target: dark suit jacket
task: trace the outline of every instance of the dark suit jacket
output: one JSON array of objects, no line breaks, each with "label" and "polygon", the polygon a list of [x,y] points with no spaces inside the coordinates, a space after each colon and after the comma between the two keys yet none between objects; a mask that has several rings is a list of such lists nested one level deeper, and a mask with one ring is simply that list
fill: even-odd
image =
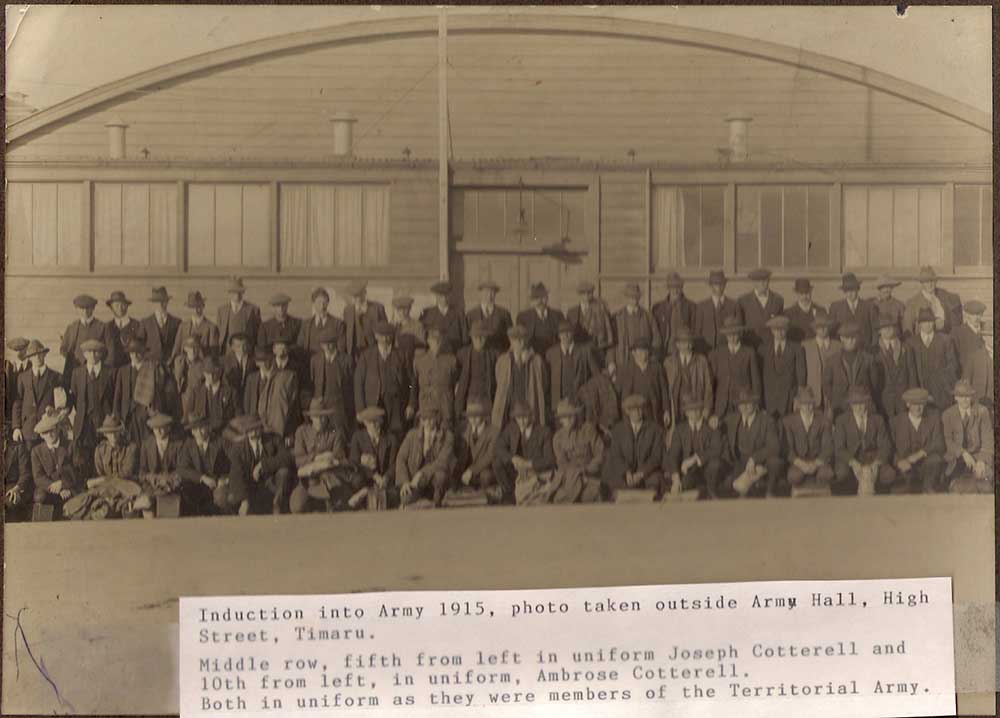
[{"label": "dark suit jacket", "polygon": [[[377,473],[386,477],[388,485],[395,485],[395,471],[397,454],[399,449],[399,441],[395,433],[383,431],[378,447],[374,446],[371,438],[366,429],[362,428],[355,431],[351,439],[349,450],[349,456],[351,463],[358,467],[370,483],[372,482],[372,474]],[[376,468],[374,472],[362,466],[361,461],[363,454],[370,454],[375,458]]]},{"label": "dark suit jacket", "polygon": [[457,461],[456,466],[457,474],[461,475],[465,470],[471,470],[473,477],[477,477],[484,471],[492,467],[500,431],[488,423],[484,426],[477,439],[473,442],[471,428],[466,421],[461,425],[456,437],[456,453]]},{"label": "dark suit jacket", "polygon": [[194,336],[198,339],[203,352],[207,356],[211,355],[216,356],[220,354],[220,340],[218,327],[205,316],[196,329],[190,319],[183,320],[178,329],[171,358],[172,359],[183,353],[183,344],[189,337]]},{"label": "dark suit jacket", "polygon": [[507,332],[513,324],[512,316],[506,308],[495,305],[489,319],[485,319],[481,306],[478,305],[466,313],[466,318],[469,328],[476,321],[480,321],[488,333],[486,340],[486,347],[491,349],[498,355],[509,350],[509,341]]},{"label": "dark suit jacket", "polygon": [[761,346],[761,356],[764,409],[778,417],[783,417],[793,410],[792,402],[798,387],[807,385],[805,352],[798,343],[787,341],[780,359],[776,357],[773,339]]},{"label": "dark suit jacket", "polygon": [[767,301],[763,307],[752,291],[740,297],[738,301],[746,323],[747,330],[744,340],[756,349],[761,343],[765,343],[771,340],[770,330],[766,328],[766,322],[771,318],[784,312],[784,302],[783,298],[770,289]]},{"label": "dark suit jacket", "polygon": [[110,356],[110,361],[116,368],[122,366],[130,361],[126,347],[130,339],[137,338],[146,339],[146,331],[141,321],[129,316],[130,320],[125,327],[120,329],[114,319],[106,323],[111,340],[112,350]]},{"label": "dark suit jacket", "polygon": [[661,471],[665,449],[663,432],[655,422],[646,417],[637,436],[634,432],[628,418],[624,418],[616,424],[611,433],[611,439],[602,470],[602,479],[609,488],[626,488],[625,473],[640,471],[647,476],[656,471]]},{"label": "dark suit jacket", "polygon": [[726,445],[729,463],[738,471],[742,471],[748,459],[752,457],[756,465],[763,466],[768,459],[780,457],[780,441],[777,425],[773,418],[762,410],[758,410],[755,415],[750,427],[751,437],[751,452],[745,455],[739,450],[738,433],[743,420],[739,413],[731,414],[726,420]]},{"label": "dark suit jacket", "polygon": [[155,314],[142,319],[142,327],[146,341],[147,353],[147,358],[160,363],[166,364],[173,352],[176,337],[182,321],[177,317],[168,313],[166,321],[162,330],[156,320]]},{"label": "dark suit jacket", "polygon": [[52,451],[43,441],[31,449],[31,470],[35,491],[43,494],[53,482],[59,480],[63,481],[62,488],[76,492],[82,488],[81,480],[74,469],[72,462],[72,447],[64,438],[58,447]]},{"label": "dark suit jacket", "polygon": [[[273,317],[263,321],[258,331],[256,345],[259,347],[269,348],[275,340],[282,336],[290,337],[293,342],[297,341],[302,328],[303,321],[295,316],[287,315],[284,322],[280,322]],[[295,347],[290,347],[293,352]]]},{"label": "dark suit jacket", "polygon": [[559,310],[548,307],[545,319],[541,319],[534,308],[520,312],[517,316],[517,324],[524,326],[528,333],[527,342],[540,356],[544,356],[549,348],[558,342],[558,326],[564,319],[564,315]]},{"label": "dark suit jacket", "polygon": [[833,461],[833,431],[832,424],[822,412],[818,411],[814,412],[813,420],[807,432],[801,416],[797,410],[782,419],[785,446],[787,451],[787,459],[790,464],[797,459],[808,461],[819,459],[832,468]]},{"label": "dark suit jacket", "polygon": [[621,416],[620,401],[617,388],[609,376],[603,372],[593,376],[587,384],[580,390],[580,399],[584,407],[586,420],[596,426],[609,432],[619,420]]},{"label": "dark suit jacket", "polygon": [[918,429],[914,428],[907,413],[902,413],[894,417],[892,421],[892,431],[895,448],[895,458],[897,462],[901,459],[905,459],[918,451],[923,450],[929,455],[936,455],[943,458],[946,448],[943,426],[940,413],[932,410],[925,412]]},{"label": "dark suit jacket", "polygon": [[202,475],[218,478],[228,477],[229,463],[221,439],[213,438],[209,440],[204,456],[199,449],[196,440],[192,437],[188,437],[182,444],[179,451],[177,461],[177,471],[183,481],[198,483]]},{"label": "dark suit jacket", "polygon": [[614,345],[614,330],[612,317],[605,303],[601,300],[594,299],[588,309],[588,314],[584,317],[583,310],[578,302],[566,311],[566,319],[574,326],[574,338],[578,343],[590,345],[603,362],[607,351]]},{"label": "dark suit jacket", "polygon": [[572,385],[574,389],[573,393],[565,398],[562,393],[562,381],[563,355],[562,348],[558,343],[550,348],[546,355],[549,369],[551,400],[551,406],[553,413],[561,399],[566,398],[577,400],[580,391],[589,379],[600,372],[593,352],[590,347],[574,342],[570,355],[570,360],[572,364]]},{"label": "dark suit jacket", "polygon": [[664,469],[668,474],[679,473],[683,461],[696,454],[700,457],[702,463],[706,464],[710,461],[720,461],[724,453],[724,443],[721,431],[711,429],[707,421],[703,421],[700,428],[697,432],[686,422],[678,423],[674,429],[670,445],[664,456]]},{"label": "dark suit jacket", "polygon": [[427,330],[432,326],[436,326],[442,328],[442,353],[454,353],[470,342],[467,320],[465,314],[456,306],[449,306],[446,317],[435,305],[424,310],[420,317],[421,322]]},{"label": "dark suit jacket", "polygon": [[695,350],[707,354],[713,349],[726,346],[725,337],[720,333],[724,320],[733,315],[742,323],[743,315],[742,309],[738,303],[728,297],[724,297],[717,311],[711,298],[701,301],[696,308],[694,332],[696,336]]},{"label": "dark suit jacket", "polygon": [[11,361],[4,359],[4,414],[6,427],[10,427],[10,424],[19,389],[19,374],[28,366],[27,362],[23,368],[18,369]]},{"label": "dark suit jacket", "polygon": [[726,344],[722,344],[709,355],[710,365],[715,382],[715,403],[713,414],[721,418],[729,412],[737,409],[736,400],[740,387],[749,386],[759,397],[761,380],[757,355],[751,348],[744,346],[734,355],[729,350]]},{"label": "dark suit jacket", "polygon": [[88,403],[86,391],[89,376],[86,365],[80,366],[75,369],[71,380],[70,397],[76,410],[73,422],[74,437],[80,437],[84,431],[85,423],[85,418],[89,418],[92,430],[96,430],[103,421],[106,416],[114,412],[114,369],[103,363],[97,382],[97,399],[96,406],[92,406]]},{"label": "dark suit jacket", "polygon": [[847,464],[854,458],[866,465],[877,458],[881,464],[886,465],[891,461],[893,453],[892,441],[883,418],[869,409],[866,432],[862,435],[851,410],[847,410],[836,420],[834,428],[834,445],[835,459],[838,464]]},{"label": "dark suit jacket", "polygon": [[[134,401],[133,396],[134,382],[132,365],[128,364],[119,368],[116,373],[114,393],[114,413],[127,425],[138,406]],[[154,397],[152,406],[146,408],[172,415],[178,418],[179,408],[176,401],[172,401],[175,393],[171,391],[173,379],[160,364],[153,364],[154,370]]]},{"label": "dark suit jacket", "polygon": [[800,343],[815,336],[815,332],[813,328],[813,323],[818,312],[823,308],[814,302],[808,311],[803,310],[796,301],[789,307],[785,309],[784,314],[789,320],[788,339]]},{"label": "dark suit jacket", "polygon": [[874,354],[880,389],[879,403],[882,413],[890,417],[900,413],[906,413],[906,407],[902,399],[902,394],[906,389],[918,386],[918,379],[915,361],[912,347],[906,342],[900,342],[900,349],[898,359],[890,352],[885,350],[880,342],[872,346]]},{"label": "dark suit jacket", "polygon": [[333,422],[345,430],[354,429],[354,419],[355,413],[353,385],[354,374],[349,356],[340,350],[332,362],[327,361],[324,352],[321,350],[312,356],[310,367],[310,374],[314,397],[323,398],[334,411]]},{"label": "dark suit jacket", "polygon": [[235,391],[240,401],[242,409],[242,413],[248,413],[242,403],[247,381],[250,376],[258,371],[253,356],[247,356],[245,368],[242,370],[234,355],[231,352],[226,354],[222,361],[223,365],[223,378]]},{"label": "dark suit jacket", "polygon": [[486,344],[479,359],[482,372],[480,379],[481,386],[472,386],[472,363],[475,351],[471,345],[464,347],[457,352],[456,357],[459,367],[459,374],[456,393],[456,416],[461,416],[469,399],[474,396],[479,395],[488,402],[492,402],[496,391],[496,377],[495,366],[500,354]]},{"label": "dark suit jacket", "polygon": [[[229,502],[238,505],[254,491],[253,471],[255,463],[248,439],[244,439],[232,449],[230,454],[229,487]],[[265,435],[261,438],[262,452],[260,460],[262,468],[261,482],[273,477],[280,469],[294,470],[294,461],[281,440],[273,436]]]},{"label": "dark suit jacket", "polygon": [[858,347],[863,350],[867,349],[870,345],[872,336],[875,332],[874,327],[877,318],[874,304],[866,299],[859,299],[856,311],[851,311],[846,299],[841,299],[833,302],[830,307],[829,315],[834,324],[834,336],[839,336],[840,328],[846,323],[850,321],[856,322],[860,328],[858,339]]},{"label": "dark suit jacket", "polygon": [[36,379],[33,370],[29,368],[18,376],[13,408],[12,427],[21,430],[25,442],[33,442],[37,437],[33,428],[44,414],[46,408],[54,405],[54,390],[60,383],[60,376],[53,370],[46,367],[41,377]]},{"label": "dark suit jacket", "polygon": [[633,394],[641,394],[647,398],[647,418],[657,424],[662,424],[664,411],[669,408],[669,388],[667,384],[665,370],[662,365],[656,362],[651,358],[648,363],[646,371],[642,371],[633,360],[617,370],[617,387],[622,400]]},{"label": "dark suit jacket", "polygon": [[203,416],[209,419],[209,425],[213,436],[218,436],[226,427],[231,419],[241,412],[242,403],[235,390],[228,383],[222,380],[218,391],[214,396],[209,393],[208,389],[203,382],[193,389],[191,400],[191,413]]},{"label": "dark suit jacket", "polygon": [[143,439],[140,449],[140,463],[139,474],[158,473],[172,473],[177,471],[182,442],[172,438],[168,440],[167,448],[162,458],[161,458],[157,449],[155,437],[151,435]]},{"label": "dark suit jacket", "polygon": [[107,324],[97,319],[93,319],[85,329],[78,319],[68,325],[62,336],[59,353],[66,359],[63,371],[63,382],[66,386],[70,385],[73,371],[76,367],[83,365],[85,361],[80,347],[83,342],[89,339],[95,339],[102,342],[106,345],[108,353],[103,363],[110,363],[114,349],[112,336]]},{"label": "dark suit jacket", "polygon": [[300,403],[297,374],[287,366],[284,370],[274,369],[270,380],[268,400],[265,407],[262,403],[262,374],[258,371],[248,377],[244,393],[243,408],[246,414],[258,416],[264,424],[265,430],[283,437],[292,437],[301,420]]},{"label": "dark suit jacket", "polygon": [[954,343],[949,335],[936,332],[930,346],[926,348],[918,331],[909,341],[913,350],[918,384],[929,392],[939,410],[943,410],[954,403],[952,391],[959,376],[959,368]]},{"label": "dark suit jacket", "polygon": [[552,443],[552,432],[547,427],[534,423],[529,437],[526,441],[515,420],[511,419],[497,437],[495,457],[493,464],[494,472],[506,496],[513,496],[514,484],[517,474],[511,462],[515,455],[531,461],[533,471],[544,472],[556,468],[556,461]]},{"label": "dark suit jacket", "polygon": [[412,388],[411,371],[400,352],[394,348],[389,354],[381,378],[379,370],[380,357],[377,346],[372,346],[359,357],[354,373],[354,390],[355,410],[359,411],[368,407],[380,407],[386,411],[386,427],[388,431],[398,433],[404,429],[404,410],[409,403]]},{"label": "dark suit jacket", "polygon": [[824,365],[823,393],[829,400],[830,407],[837,410],[848,409],[847,398],[850,386],[860,386],[866,388],[873,398],[879,395],[878,372],[871,355],[863,351],[854,351],[854,359],[850,361],[846,352],[841,351]]},{"label": "dark suit jacket", "polygon": [[663,343],[662,358],[674,351],[672,342],[677,330],[683,326],[693,331],[696,318],[696,305],[682,294],[672,302],[669,297],[653,305],[652,312],[659,326]]},{"label": "dark suit jacket", "polygon": [[344,308],[343,318],[345,335],[345,346],[347,353],[356,359],[362,352],[370,347],[374,347],[376,343],[374,329],[377,323],[381,321],[387,321],[387,315],[382,304],[368,299],[364,318],[365,326],[364,336],[357,336],[355,317],[356,307],[352,302]]},{"label": "dark suit jacket", "polygon": [[261,316],[259,307],[249,302],[244,301],[238,313],[233,314],[231,302],[227,302],[218,308],[217,317],[221,349],[222,353],[228,353],[230,339],[235,334],[242,332],[248,336],[248,347],[252,349],[257,344],[257,336],[261,323]]},{"label": "dark suit jacket", "polygon": [[[323,352],[319,340],[322,330],[316,325],[314,316],[310,316],[302,320],[297,336],[297,342],[308,359]],[[338,338],[337,347],[340,352],[346,351],[346,335],[344,322],[331,314],[328,314],[324,324],[323,330],[329,327],[333,328],[334,335]]]}]

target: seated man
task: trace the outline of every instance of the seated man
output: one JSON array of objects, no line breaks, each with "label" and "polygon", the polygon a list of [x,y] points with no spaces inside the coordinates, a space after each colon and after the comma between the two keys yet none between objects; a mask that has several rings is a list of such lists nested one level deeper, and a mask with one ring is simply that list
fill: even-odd
[{"label": "seated man", "polygon": [[372,510],[383,510],[398,504],[398,494],[395,494],[395,470],[399,444],[396,434],[385,431],[383,426],[385,411],[378,407],[368,407],[358,412],[356,420],[364,426],[353,434],[350,444],[350,462],[360,470],[368,486],[368,496],[367,509]]},{"label": "seated man", "polygon": [[42,438],[42,442],[34,446],[31,452],[32,477],[34,485],[33,503],[38,504],[47,504],[55,506],[58,511],[66,500],[83,489],[82,479],[75,467],[73,457],[73,448],[63,434],[61,423],[65,414],[49,407],[34,428],[35,433]]},{"label": "seated man", "polygon": [[418,416],[419,424],[408,432],[401,445],[397,456],[395,481],[402,509],[415,504],[419,507],[427,507],[429,501],[434,508],[440,506],[450,482],[454,451],[454,434],[443,424],[441,412],[436,406],[422,408]]},{"label": "seated man", "polygon": [[871,395],[865,387],[856,386],[849,390],[846,403],[851,407],[837,419],[834,426],[835,481],[831,487],[833,495],[870,495],[874,493],[889,493],[896,479],[896,473],[891,464],[892,452],[891,439],[882,417],[871,411],[872,401]]},{"label": "seated man", "polygon": [[988,409],[976,401],[976,391],[968,381],[963,379],[957,382],[954,389],[955,403],[945,411],[942,417],[946,447],[945,456],[945,479],[948,483],[948,491],[952,493],[989,493],[993,492],[994,450],[994,437],[992,421]]},{"label": "seated man", "polygon": [[610,445],[602,469],[602,482],[606,491],[617,501],[619,491],[631,489],[645,489],[654,492],[653,500],[659,500],[667,488],[663,472],[664,435],[661,428],[647,416],[648,401],[644,395],[634,393],[623,400],[624,418],[618,422],[612,431]]},{"label": "seated man", "polygon": [[5,438],[5,472],[4,476],[5,490],[5,502],[4,521],[9,522],[25,521],[30,518],[33,493],[33,487],[31,469],[31,449],[25,441],[12,442],[10,438]]},{"label": "seated man", "polygon": [[583,406],[573,400],[563,399],[556,408],[556,418],[560,425],[552,440],[553,452],[556,464],[556,470],[546,489],[549,503],[587,503],[600,501],[601,495],[600,475],[605,453],[604,443],[596,427],[583,419]]},{"label": "seated man", "polygon": [[908,411],[899,414],[891,421],[895,447],[895,464],[901,479],[896,488],[899,493],[930,493],[946,488],[940,486],[944,465],[945,441],[940,415],[935,412],[925,410],[930,398],[929,392],[919,387],[905,390],[901,397]]},{"label": "seated man", "polygon": [[787,477],[792,496],[829,494],[834,475],[833,466],[833,435],[832,422],[821,412],[817,411],[817,400],[811,386],[799,387],[794,402],[795,411],[782,419],[788,463]]},{"label": "seated man", "polygon": [[509,503],[543,503],[544,489],[556,464],[552,446],[552,434],[544,425],[537,423],[535,413],[525,401],[516,401],[511,409],[511,419],[501,432],[497,442],[494,472],[502,488],[504,502]]},{"label": "seated man", "polygon": [[331,422],[335,411],[320,398],[313,398],[304,414],[309,419],[296,430],[293,453],[299,479],[291,493],[289,503],[292,514],[323,510],[328,511],[345,509],[359,503],[367,494],[363,475],[351,469],[348,463],[346,441],[340,430]]},{"label": "seated man", "polygon": [[187,516],[212,515],[223,506],[229,480],[229,462],[220,437],[213,432],[210,420],[205,414],[192,414],[184,421],[184,428],[192,434],[182,443],[177,463],[177,471],[181,480],[181,514]]},{"label": "seated man", "polygon": [[705,498],[709,496],[709,486],[715,491],[723,472],[722,456],[724,449],[723,439],[720,430],[711,426],[706,416],[706,410],[711,404],[704,399],[685,394],[681,399],[679,408],[688,421],[678,423],[671,438],[671,442],[664,458],[664,470],[670,481],[669,493],[664,498],[672,497],[691,496],[695,498]]},{"label": "seated man", "polygon": [[265,434],[263,423],[258,416],[244,415],[235,418],[231,424],[238,442],[231,453],[230,478],[227,492],[221,503],[226,513],[252,514],[281,513],[287,498],[293,470],[293,461],[281,438],[272,434]]},{"label": "seated man", "polygon": [[98,445],[94,457],[95,474],[99,478],[109,478],[114,477],[132,480],[136,478],[139,468],[139,451],[136,445],[128,442],[125,432],[125,425],[114,415],[108,415],[97,431],[105,437],[105,441]]},{"label": "seated man", "polygon": [[738,413],[730,415],[726,421],[729,475],[715,493],[718,498],[747,497],[761,498],[787,492],[785,477],[785,463],[781,457],[778,429],[772,417],[759,407],[759,397],[751,388],[742,387],[737,398]]},{"label": "seated man", "polygon": [[468,403],[465,410],[465,423],[459,430],[456,437],[457,473],[459,479],[456,483],[458,490],[449,491],[446,502],[462,493],[461,489],[466,489],[483,492],[489,503],[501,503],[502,493],[493,469],[493,462],[500,428],[489,425],[490,410],[485,400],[473,397]]}]

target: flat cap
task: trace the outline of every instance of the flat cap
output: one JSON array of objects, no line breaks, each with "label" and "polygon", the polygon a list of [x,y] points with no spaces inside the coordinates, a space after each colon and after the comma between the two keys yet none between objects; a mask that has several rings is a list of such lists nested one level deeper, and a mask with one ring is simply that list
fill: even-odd
[{"label": "flat cap", "polygon": [[748,276],[750,280],[756,281],[765,280],[770,278],[772,274],[770,270],[764,267],[760,267],[751,271]]},{"label": "flat cap", "polygon": [[330,416],[337,412],[323,397],[315,397],[310,400],[308,407],[303,412],[304,415],[309,416]]},{"label": "flat cap", "polygon": [[856,337],[860,335],[860,327],[858,323],[854,321],[848,321],[839,327],[838,333],[841,338],[846,337]]},{"label": "flat cap", "polygon": [[245,437],[254,430],[263,430],[263,424],[259,417],[252,415],[248,415],[244,414],[236,417],[230,422],[230,426],[235,433],[241,437]]},{"label": "flat cap", "polygon": [[75,297],[73,301],[74,306],[78,308],[88,308],[93,309],[97,304],[97,300],[89,295],[83,294]]},{"label": "flat cap", "polygon": [[375,422],[380,421],[385,417],[385,412],[381,407],[372,406],[364,409],[357,413],[357,420],[360,422]]},{"label": "flat cap", "polygon": [[963,305],[963,311],[968,314],[976,316],[980,316],[984,314],[986,310],[986,306],[984,303],[977,300],[970,300]]},{"label": "flat cap", "polygon": [[974,398],[977,396],[977,392],[969,380],[965,379],[960,379],[955,385],[953,392],[954,396],[959,397],[969,397]]},{"label": "flat cap", "polygon": [[522,400],[516,400],[513,405],[510,412],[510,416],[515,419],[517,418],[532,417],[532,412],[530,406]]},{"label": "flat cap", "polygon": [[88,339],[81,343],[80,347],[81,351],[95,351],[106,352],[107,348],[105,344],[99,340],[95,339]]},{"label": "flat cap", "polygon": [[906,390],[903,392],[902,397],[903,402],[907,404],[927,404],[930,400],[930,394],[926,389],[919,387],[915,387]]},{"label": "flat cap", "polygon": [[784,315],[776,315],[767,320],[766,327],[770,329],[780,329],[787,330],[789,323],[788,317]]},{"label": "flat cap", "polygon": [[494,292],[499,292],[500,288],[498,284],[491,280],[487,279],[479,282],[478,286],[478,290],[490,290]]},{"label": "flat cap", "polygon": [[875,284],[876,288],[889,287],[895,287],[900,286],[901,282],[885,275],[881,275],[876,281]]},{"label": "flat cap", "polygon": [[291,302],[291,298],[286,294],[282,292],[278,292],[271,297],[269,302],[271,306],[275,306],[286,305]]},{"label": "flat cap", "polygon": [[160,428],[167,427],[173,424],[173,419],[170,415],[163,413],[156,413],[149,417],[146,423],[149,428]]},{"label": "flat cap", "polygon": [[320,344],[336,344],[339,338],[339,334],[331,322],[328,321],[319,333],[317,340]]},{"label": "flat cap", "polygon": [[632,394],[624,398],[622,405],[625,410],[631,410],[645,407],[647,404],[647,400],[645,396],[641,394]]}]

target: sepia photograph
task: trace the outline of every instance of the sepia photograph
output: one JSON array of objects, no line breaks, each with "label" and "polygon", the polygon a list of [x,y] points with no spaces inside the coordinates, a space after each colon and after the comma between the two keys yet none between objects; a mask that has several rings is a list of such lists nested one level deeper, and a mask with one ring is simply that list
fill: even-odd
[{"label": "sepia photograph", "polygon": [[995,715],[994,226],[991,7],[829,7],[9,5],[5,6],[4,313],[3,714],[178,714],[178,600],[185,596],[562,588],[739,581],[951,577],[958,715]]}]

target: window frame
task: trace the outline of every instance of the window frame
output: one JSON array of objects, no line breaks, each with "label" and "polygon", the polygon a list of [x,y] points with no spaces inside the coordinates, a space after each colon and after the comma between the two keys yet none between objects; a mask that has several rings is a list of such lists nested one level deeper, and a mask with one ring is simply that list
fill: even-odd
[{"label": "window frame", "polygon": [[[978,203],[977,222],[978,228],[977,247],[980,261],[976,264],[959,264],[956,258],[954,264],[955,274],[973,274],[992,269],[995,260],[996,252],[994,247],[994,261],[983,263],[983,250],[984,232],[988,231],[992,241],[993,227],[984,228],[983,217],[984,203],[989,202],[991,207],[991,217],[993,213],[993,186],[989,183],[954,183],[953,188],[953,208],[959,189],[978,188]],[[956,250],[959,242],[957,227],[958,223],[957,213],[953,210],[952,215],[952,235],[954,246]],[[957,258],[957,250],[952,254]]]}]

